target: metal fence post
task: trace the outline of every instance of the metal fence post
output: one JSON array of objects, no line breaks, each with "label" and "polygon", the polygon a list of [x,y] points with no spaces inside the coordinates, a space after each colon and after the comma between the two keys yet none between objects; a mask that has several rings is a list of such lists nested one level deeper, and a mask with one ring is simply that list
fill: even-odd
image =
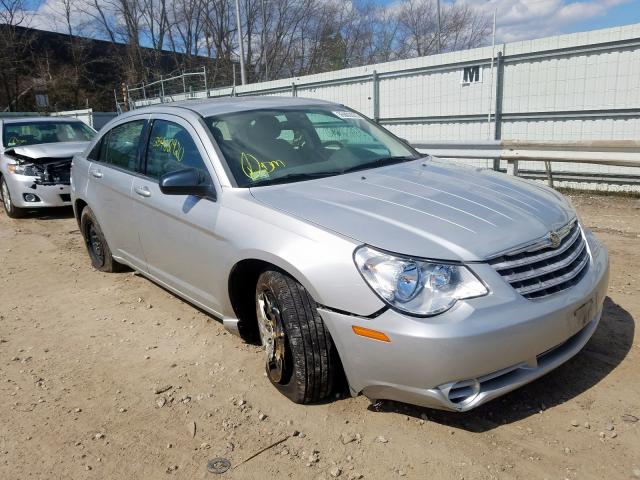
[{"label": "metal fence post", "polygon": [[376,69],[372,73],[372,85],[373,107],[373,116],[375,121],[378,122],[380,117],[380,110],[379,87],[379,80],[378,75]]},{"label": "metal fence post", "polygon": [[494,121],[495,125],[494,128],[495,134],[494,138],[501,141],[502,135],[501,131],[502,127],[502,107],[504,92],[504,57],[502,52],[498,52],[497,56],[496,71],[497,69],[496,91],[495,108]]},{"label": "metal fence post", "polygon": [[127,108],[129,112],[135,108],[135,104],[132,102],[130,92],[128,84],[126,87],[127,97]]},{"label": "metal fence post", "polygon": [[294,81],[293,83],[292,81],[291,86],[291,93],[292,97],[297,97],[297,87]]},{"label": "metal fence post", "polygon": [[[494,140],[502,140],[502,107],[504,92],[504,58],[503,54],[500,50],[497,55],[496,68],[496,92],[494,116]],[[493,169],[497,172],[500,168],[500,159],[494,159],[493,164]],[[514,168],[517,176],[517,162]]]},{"label": "metal fence post", "polygon": [[203,66],[204,85],[205,89],[205,97],[208,98],[209,98],[209,92],[207,82],[207,75],[206,66]]},{"label": "metal fence post", "polygon": [[547,179],[548,185],[549,187],[554,188],[554,182],[552,169],[550,161],[546,161],[544,162],[547,175]]},{"label": "metal fence post", "polygon": [[164,99],[165,95],[164,84],[163,77],[161,74],[160,78],[161,92],[161,103],[164,103]]},{"label": "metal fence post", "polygon": [[122,110],[119,104],[117,97],[117,89],[114,89],[114,97],[116,109],[116,113],[119,114],[123,113],[122,112]]}]

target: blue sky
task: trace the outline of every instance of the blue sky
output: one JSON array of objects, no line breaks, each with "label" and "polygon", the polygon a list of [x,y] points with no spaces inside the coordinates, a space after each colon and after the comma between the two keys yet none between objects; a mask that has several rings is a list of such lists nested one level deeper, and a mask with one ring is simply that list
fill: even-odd
[{"label": "blue sky", "polygon": [[[460,3],[465,3],[491,15],[497,8],[497,33],[498,41],[511,41],[537,38],[564,33],[570,33],[631,24],[640,22],[640,0],[454,0]],[[393,6],[399,0],[375,0],[379,3]],[[453,0],[441,0],[442,4],[453,3]]]}]

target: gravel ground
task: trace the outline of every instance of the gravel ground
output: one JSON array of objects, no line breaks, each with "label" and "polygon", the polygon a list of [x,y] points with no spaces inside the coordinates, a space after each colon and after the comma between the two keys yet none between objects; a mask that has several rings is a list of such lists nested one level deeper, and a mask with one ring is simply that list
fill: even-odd
[{"label": "gravel ground", "polygon": [[[221,324],[135,273],[105,274],[92,270],[71,212],[63,210],[13,221],[0,214],[0,479],[57,478],[135,479],[182,478],[263,479],[267,478],[464,479],[539,479],[640,478],[640,343],[635,324],[640,315],[640,199],[584,195],[571,197],[583,220],[609,247],[612,265],[611,284],[601,325],[584,350],[569,362],[538,381],[467,414],[453,414],[386,402],[377,410],[371,409],[367,398],[338,395],[333,401],[313,406],[293,405],[271,387],[263,372],[261,351],[226,333]],[[226,457],[233,467],[221,476],[207,472],[207,461],[216,457]]]}]

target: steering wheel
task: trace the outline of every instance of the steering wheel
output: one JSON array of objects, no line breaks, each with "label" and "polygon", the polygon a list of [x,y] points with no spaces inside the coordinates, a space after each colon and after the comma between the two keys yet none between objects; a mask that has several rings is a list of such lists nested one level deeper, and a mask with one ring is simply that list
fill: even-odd
[{"label": "steering wheel", "polygon": [[326,148],[326,147],[333,146],[331,145],[337,146],[336,150],[342,149],[344,146],[345,145],[341,142],[336,140],[331,140],[323,142],[322,141],[322,146]]}]

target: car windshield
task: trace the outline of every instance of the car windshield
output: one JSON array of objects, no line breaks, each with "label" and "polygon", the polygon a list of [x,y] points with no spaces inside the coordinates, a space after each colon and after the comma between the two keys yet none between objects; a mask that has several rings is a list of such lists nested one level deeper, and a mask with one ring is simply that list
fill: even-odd
[{"label": "car windshield", "polygon": [[336,105],[331,107],[319,106],[253,110],[223,114],[206,118],[205,121],[220,148],[239,187],[250,187],[297,181],[378,167],[419,158],[419,154],[378,125],[355,112]]},{"label": "car windshield", "polygon": [[3,128],[2,137],[5,148],[50,143],[84,141],[90,141],[95,135],[95,131],[83,123],[78,121],[70,122],[50,121],[52,122],[26,122],[6,123]]}]

